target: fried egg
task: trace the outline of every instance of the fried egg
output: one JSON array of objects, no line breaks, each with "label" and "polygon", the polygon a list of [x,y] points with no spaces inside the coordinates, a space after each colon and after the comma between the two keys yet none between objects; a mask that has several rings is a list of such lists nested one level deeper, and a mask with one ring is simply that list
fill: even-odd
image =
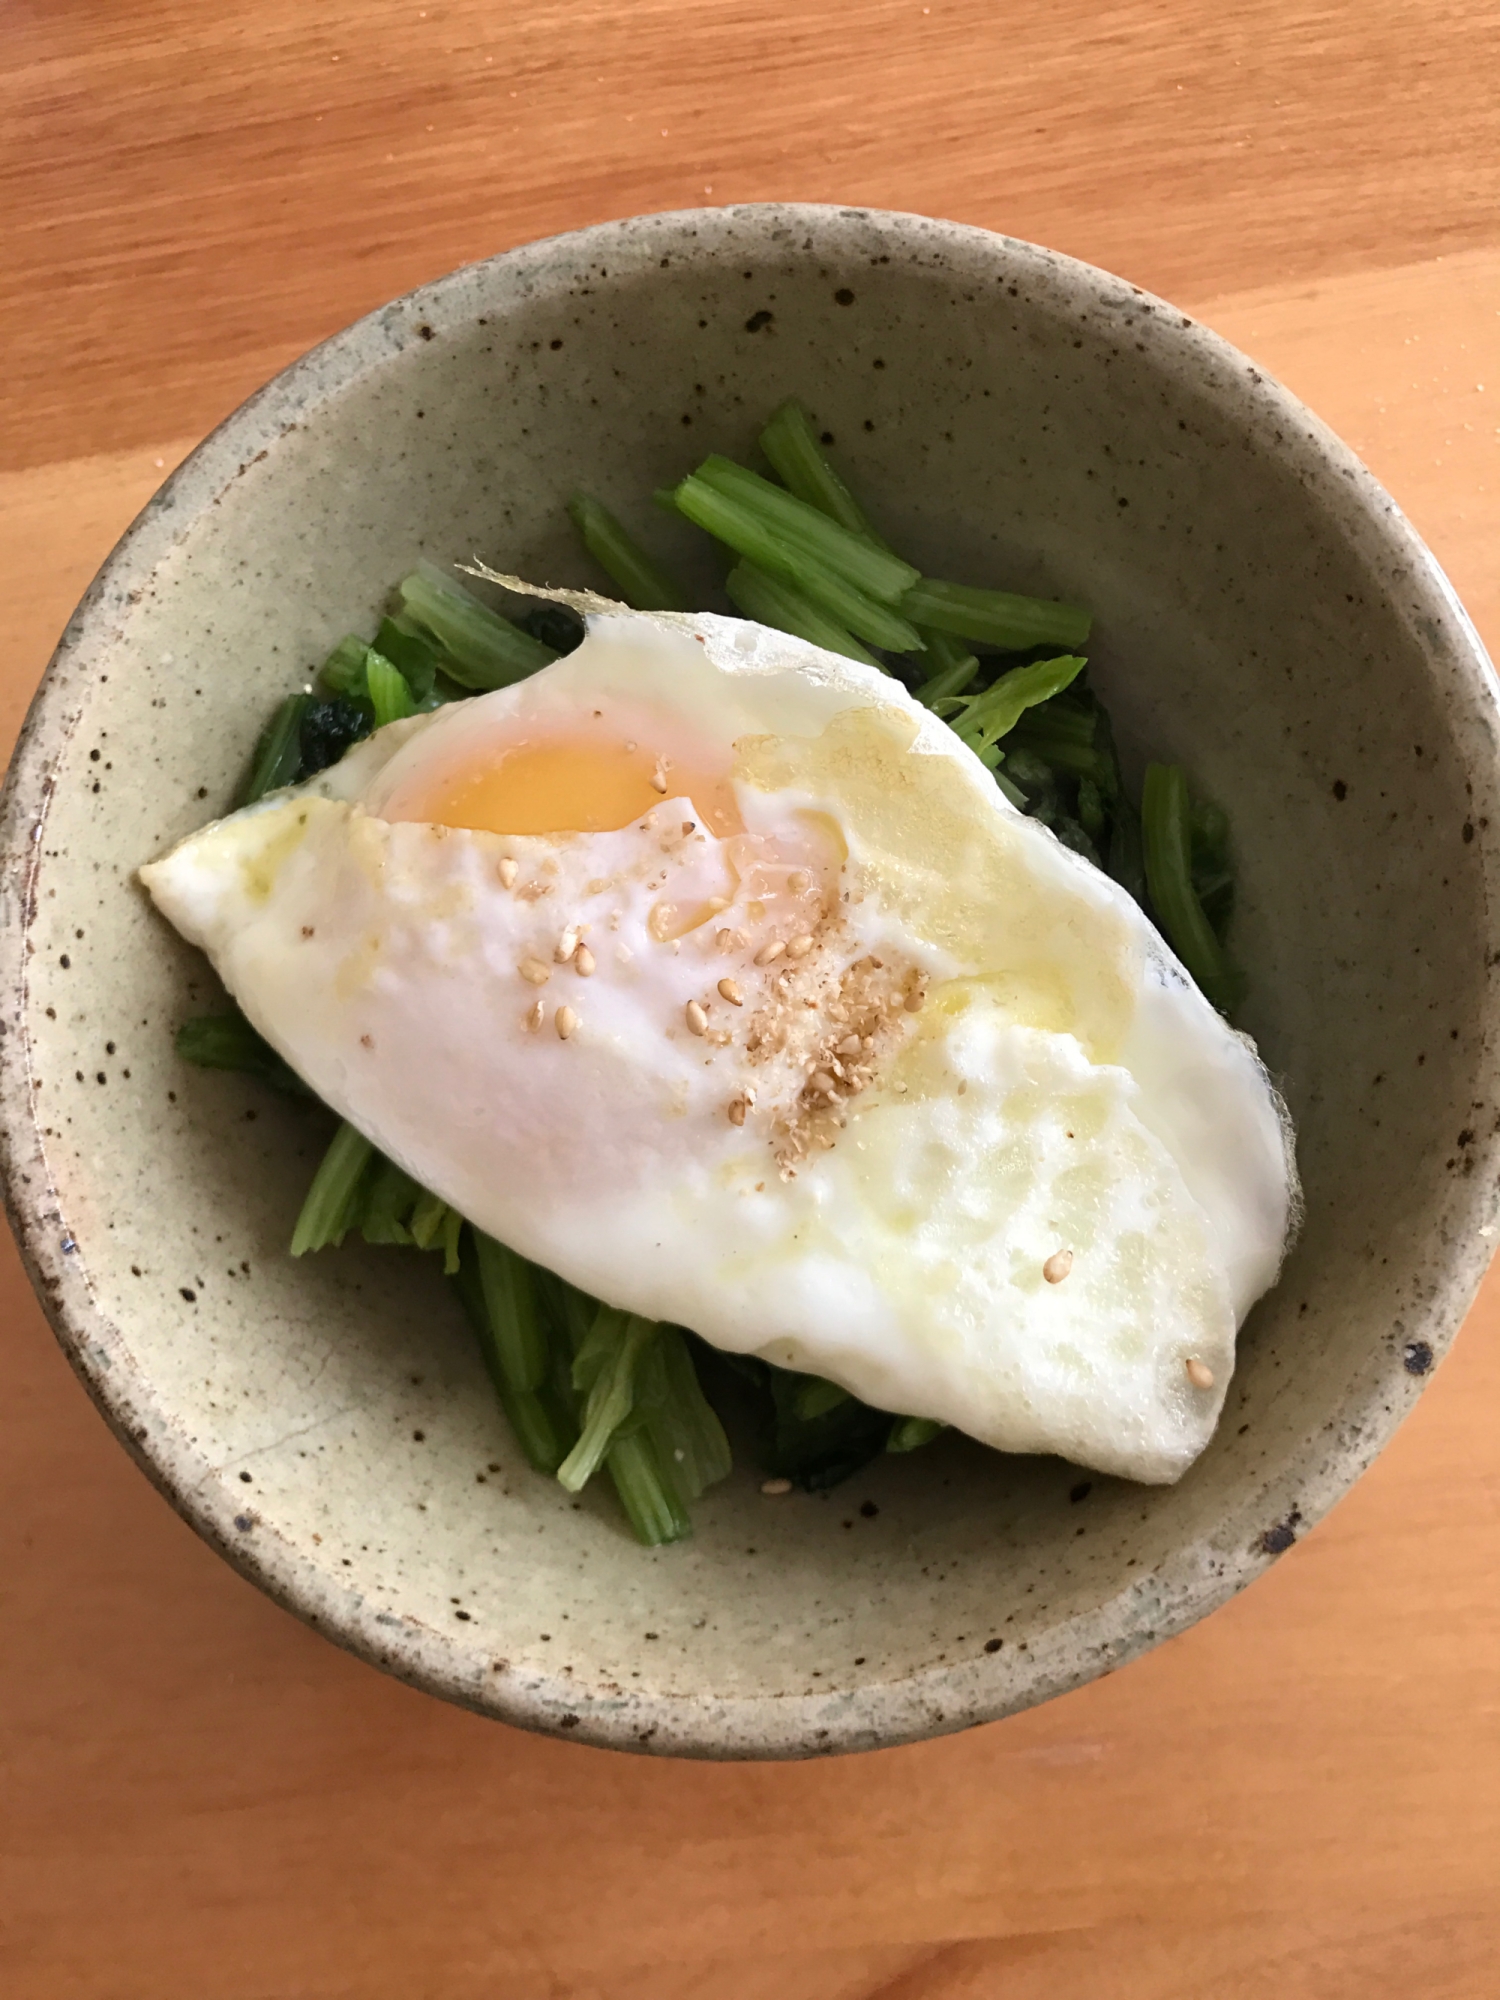
[{"label": "fried egg", "polygon": [[1237,1327],[1277,1274],[1298,1201],[1288,1124],[1252,1044],[1221,1021],[1126,892],[1009,804],[975,756],[892,679],[786,635],[729,618],[593,614],[580,648],[520,684],[386,726],[319,777],[206,827],[141,873],[159,908],[209,959],[254,1026],[330,1106],[481,1229],[614,1306],[688,1326],[717,1346],[827,1377],[879,1408],[941,1420],[1007,1452],[1048,1453],[1141,1481],[1176,1480],[1210,1439],[1233,1368]]}]

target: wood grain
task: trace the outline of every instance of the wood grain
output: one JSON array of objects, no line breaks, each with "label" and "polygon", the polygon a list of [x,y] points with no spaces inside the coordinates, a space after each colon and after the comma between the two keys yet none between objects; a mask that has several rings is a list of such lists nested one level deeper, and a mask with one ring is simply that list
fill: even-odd
[{"label": "wood grain", "polygon": [[513,0],[222,0],[210,8],[176,0],[11,0],[0,62],[0,213],[8,217],[7,411],[0,419],[0,465],[25,466],[202,431],[298,350],[425,277],[528,238],[608,216],[712,202],[791,197],[917,209],[1044,240],[1177,297],[1423,259],[1492,241],[1500,130],[1500,7],[1495,0],[1053,0],[1045,7],[971,0]]},{"label": "wood grain", "polygon": [[[1500,1950],[1500,1273],[1417,1413],[1353,1495],[1248,1594],[1131,1669],[1034,1713],[964,1737],[827,1765],[761,1768],[647,1763],[528,1737],[439,1706],[335,1652],[230,1574],[173,1516],[112,1444],[55,1350],[7,1242],[0,1256],[0,1993],[21,2000],[990,2000],[1485,2000]],[[0,586],[9,615],[0,673],[0,742],[7,737],[69,608],[111,541],[201,427],[294,348],[418,277],[536,230],[688,199],[700,173],[723,195],[827,193],[970,214],[1096,255],[1178,295],[1305,395],[1369,460],[1437,549],[1493,642],[1500,637],[1500,230],[1484,207],[1500,148],[1480,86],[1495,17],[1476,7],[1260,8],[1173,4],[1031,14],[968,5],[689,8],[684,3],[350,8],[63,4],[10,10],[6,87],[31,123],[1,210],[27,296],[51,330],[8,326],[19,386],[0,425],[14,471],[0,475]],[[1193,80],[1193,107],[1159,107],[1161,81]],[[608,91],[571,71],[585,48]]]}]

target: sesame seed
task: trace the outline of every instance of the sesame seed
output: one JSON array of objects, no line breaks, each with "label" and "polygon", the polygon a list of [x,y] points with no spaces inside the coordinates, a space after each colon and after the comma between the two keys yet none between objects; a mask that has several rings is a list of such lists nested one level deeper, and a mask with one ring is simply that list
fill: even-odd
[{"label": "sesame seed", "polygon": [[595,970],[596,962],[593,954],[586,944],[579,943],[573,957],[573,962],[576,972],[583,977],[590,977]]},{"label": "sesame seed", "polygon": [[723,951],[728,951],[734,948],[736,940],[736,934],[731,928],[720,928],[716,934],[716,943],[718,948]]},{"label": "sesame seed", "polygon": [[728,1003],[737,1007],[743,1005],[743,997],[741,989],[737,982],[727,977],[718,982],[717,990],[722,998]]},{"label": "sesame seed", "polygon": [[708,1017],[702,1005],[697,1000],[689,1000],[686,1004],[685,1012],[686,1024],[690,1032],[696,1036],[702,1036],[706,1033]]},{"label": "sesame seed", "polygon": [[538,998],[526,1016],[526,1026],[529,1032],[539,1031],[543,1024],[545,1011],[543,1002]]},{"label": "sesame seed", "polygon": [[684,839],[694,833],[696,829],[696,823],[690,820],[681,822],[681,834]]},{"label": "sesame seed", "polygon": [[762,1482],[760,1490],[762,1494],[768,1497],[781,1497],[793,1491],[791,1480],[786,1478],[771,1478]]},{"label": "sesame seed", "polygon": [[1043,1276],[1047,1283],[1055,1285],[1063,1281],[1070,1273],[1073,1263],[1073,1253],[1071,1249],[1063,1248],[1052,1254],[1045,1262],[1042,1268]]},{"label": "sesame seed", "polygon": [[798,869],[791,872],[787,880],[787,887],[792,894],[803,894],[811,885],[811,876],[807,871]]},{"label": "sesame seed", "polygon": [[562,934],[555,948],[554,957],[557,964],[566,964],[571,960],[578,947],[579,941],[578,930],[570,925]]},{"label": "sesame seed", "polygon": [[566,1040],[573,1035],[579,1023],[579,1017],[570,1006],[564,1005],[558,1008],[555,1017],[555,1026],[559,1039]]},{"label": "sesame seed", "polygon": [[528,956],[521,961],[519,968],[520,975],[530,983],[538,987],[546,983],[550,977],[550,968],[543,962],[534,956]]},{"label": "sesame seed", "polygon": [[771,940],[756,953],[754,963],[759,966],[770,964],[783,955],[787,949],[785,943],[780,940]]},{"label": "sesame seed", "polygon": [[809,1087],[826,1095],[833,1096],[836,1092],[836,1085],[833,1077],[823,1070],[815,1070],[809,1079]]},{"label": "sesame seed", "polygon": [[744,1125],[749,1107],[743,1097],[738,1097],[731,1102],[728,1108],[728,1118],[732,1125],[740,1128]]},{"label": "sesame seed", "polygon": [[926,996],[924,989],[917,987],[907,995],[904,1002],[905,1011],[913,1014],[922,1010]]},{"label": "sesame seed", "polygon": [[787,951],[789,956],[800,959],[813,949],[814,941],[812,935],[804,934],[793,938],[788,942]]},{"label": "sesame seed", "polygon": [[502,886],[508,890],[514,887],[519,872],[518,863],[510,857],[503,857],[497,865],[497,873]]},{"label": "sesame seed", "polygon": [[653,771],[650,781],[652,788],[657,792],[664,795],[668,788],[668,781],[663,771],[659,768]]},{"label": "sesame seed", "polygon": [[1215,1379],[1212,1369],[1198,1357],[1189,1357],[1185,1364],[1187,1376],[1193,1386],[1201,1390],[1212,1389]]},{"label": "sesame seed", "polygon": [[851,1034],[838,1044],[836,1052],[840,1057],[850,1057],[859,1055],[864,1047],[860,1036]]}]

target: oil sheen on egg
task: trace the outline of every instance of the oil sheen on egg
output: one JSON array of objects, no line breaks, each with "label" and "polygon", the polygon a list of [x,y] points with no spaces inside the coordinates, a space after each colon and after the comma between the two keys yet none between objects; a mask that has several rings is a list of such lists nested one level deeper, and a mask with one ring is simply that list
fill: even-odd
[{"label": "oil sheen on egg", "polygon": [[141,873],[159,908],[211,961],[254,1025],[330,1105],[479,1227],[616,1306],[690,1326],[716,1345],[829,1377],[876,1406],[945,1421],[1002,1450],[1049,1453],[1146,1482],[1177,1479],[1209,1440],[1232,1374],[1237,1326],[1277,1273],[1298,1200],[1286,1117],[1251,1044],[1220,1021],[1127,894],[1007,803],[977,759],[891,680],[797,640],[734,619],[594,615],[580,649],[520,685],[386,727],[322,776],[206,828]]}]

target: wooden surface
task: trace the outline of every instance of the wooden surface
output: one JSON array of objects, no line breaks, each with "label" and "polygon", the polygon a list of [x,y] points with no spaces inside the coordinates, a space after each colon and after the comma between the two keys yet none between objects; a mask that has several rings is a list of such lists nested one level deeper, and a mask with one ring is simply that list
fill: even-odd
[{"label": "wooden surface", "polygon": [[[1032,1714],[959,1738],[829,1765],[757,1768],[648,1763],[521,1736],[401,1689],[304,1630],[216,1562],[128,1465],[70,1378],[7,1246],[0,1260],[0,1993],[23,2000],[981,2000],[1481,2000],[1500,1991],[1500,1291],[1496,1278],[1417,1413],[1358,1490],[1245,1597],[1127,1671]],[[1431,540],[1493,645],[1500,644],[1500,8],[1454,1],[1059,0],[1022,9],[989,1],[462,0],[462,4],[11,0],[0,58],[0,215],[7,279],[0,440],[0,736],[8,740],[71,604],[131,513],[196,437],[285,359],[373,304],[460,261],[552,229],[649,208],[775,196],[876,202],[1000,226],[1107,264],[1197,310],[1287,380],[1364,453]]]}]

